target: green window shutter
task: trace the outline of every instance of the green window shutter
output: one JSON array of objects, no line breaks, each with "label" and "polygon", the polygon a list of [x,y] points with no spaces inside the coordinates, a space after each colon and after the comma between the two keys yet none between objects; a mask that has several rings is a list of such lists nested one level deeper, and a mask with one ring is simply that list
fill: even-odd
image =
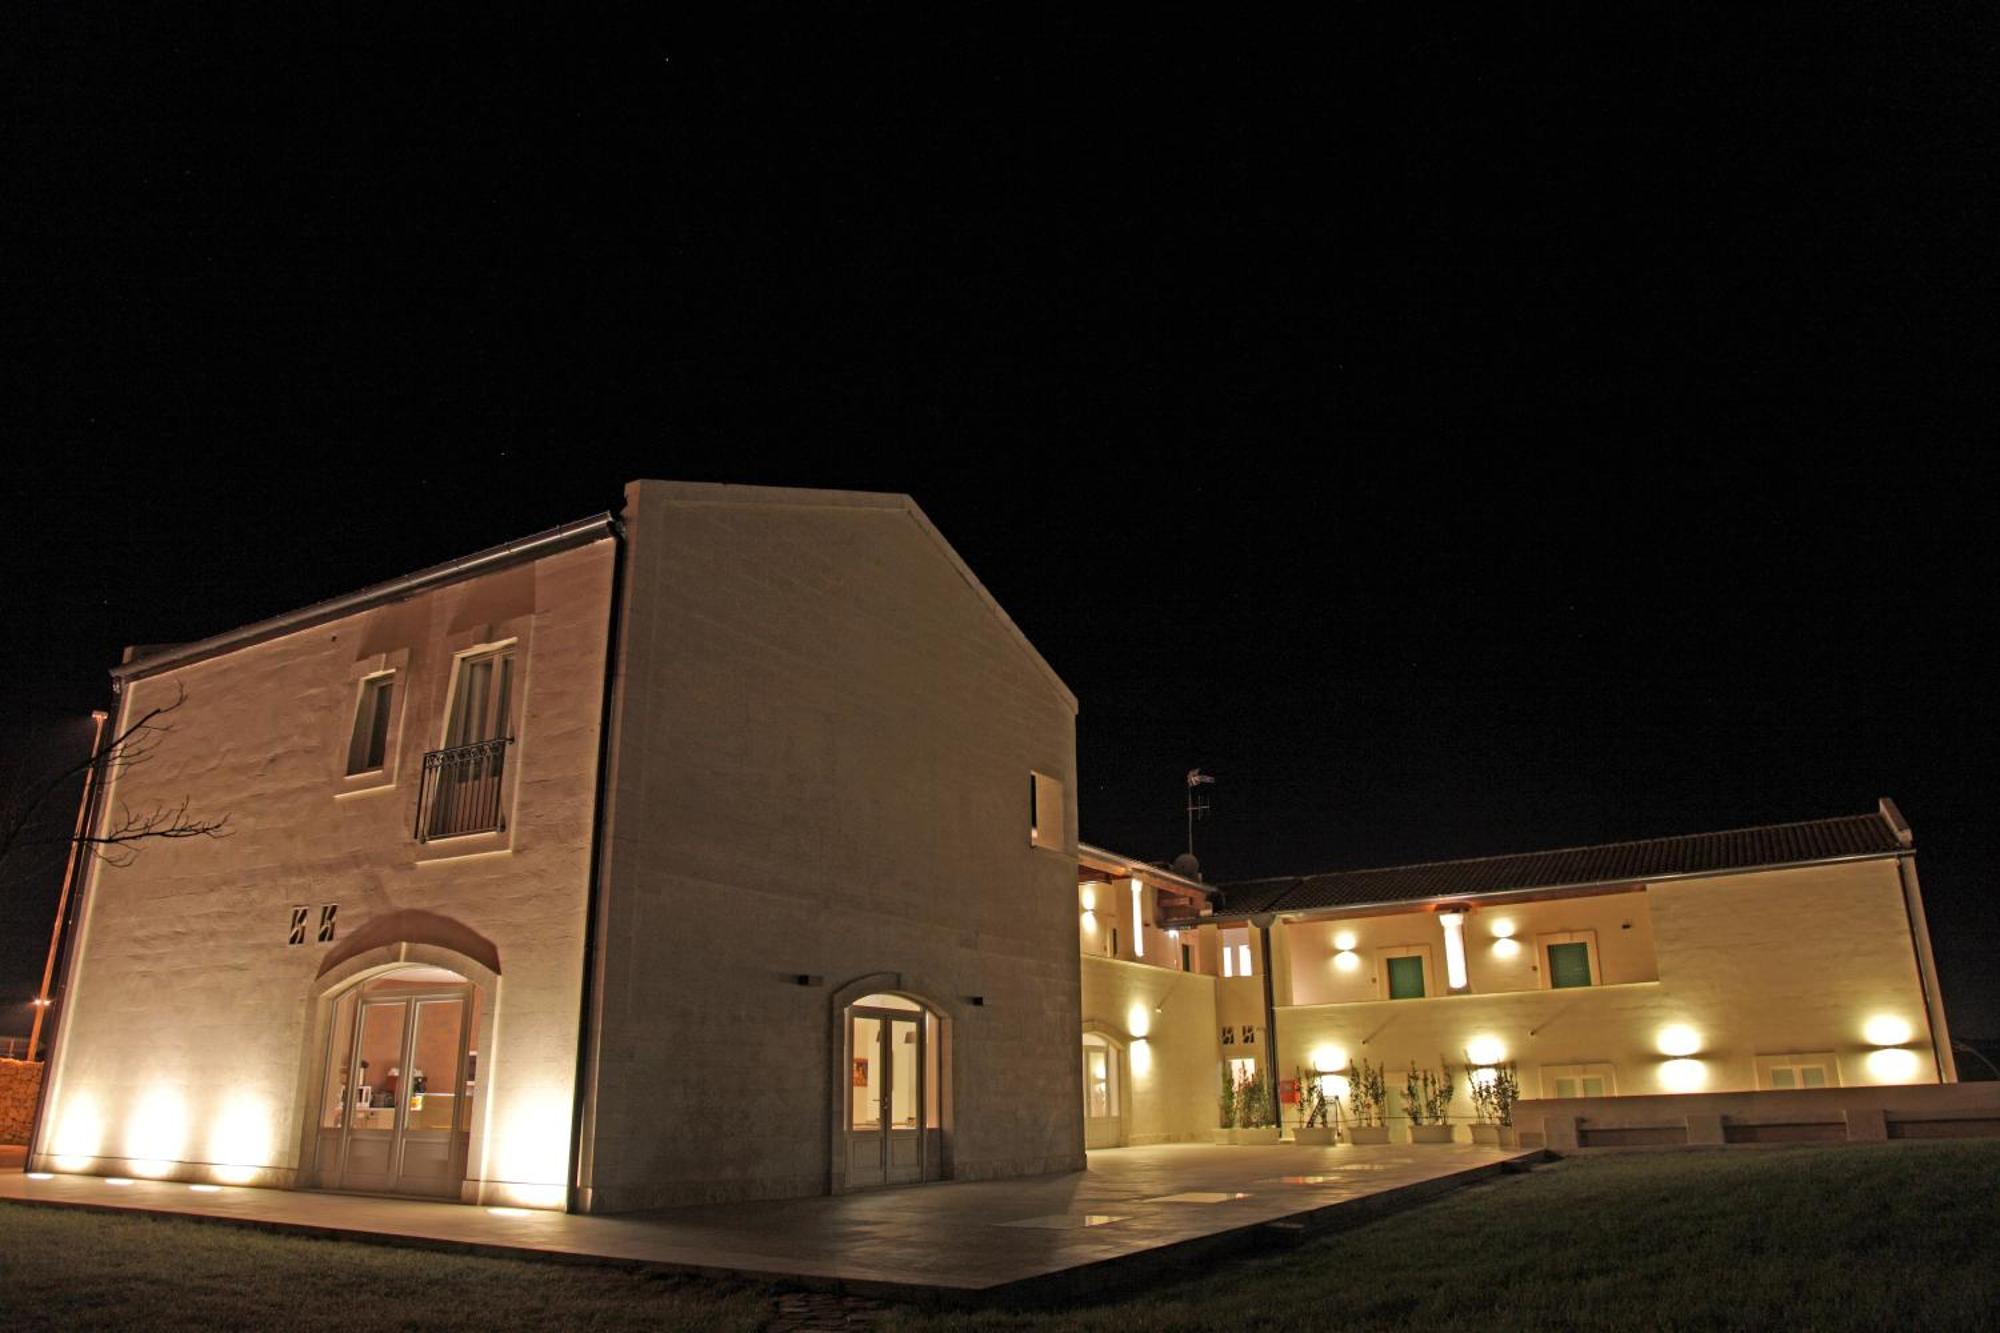
[{"label": "green window shutter", "polygon": [[1577,1079],[1569,1077],[1560,1077],[1555,1080],[1555,1098],[1575,1098],[1578,1094]]},{"label": "green window shutter", "polygon": [[1582,1080],[1582,1095],[1588,1097],[1600,1097],[1605,1095],[1604,1081],[1602,1076],[1585,1076]]},{"label": "green window shutter", "polygon": [[1802,1067],[1800,1071],[1802,1087],[1819,1088],[1827,1086],[1825,1071],[1823,1067],[1816,1065]]},{"label": "green window shutter", "polygon": [[1588,946],[1581,942],[1549,944],[1547,948],[1551,988],[1587,987],[1592,984]]},{"label": "green window shutter", "polygon": [[1796,1086],[1794,1068],[1787,1066],[1774,1066],[1770,1071],[1770,1084],[1773,1089],[1790,1089]]},{"label": "green window shutter", "polygon": [[1389,995],[1391,999],[1420,998],[1425,996],[1422,956],[1390,957],[1387,961],[1389,984]]}]

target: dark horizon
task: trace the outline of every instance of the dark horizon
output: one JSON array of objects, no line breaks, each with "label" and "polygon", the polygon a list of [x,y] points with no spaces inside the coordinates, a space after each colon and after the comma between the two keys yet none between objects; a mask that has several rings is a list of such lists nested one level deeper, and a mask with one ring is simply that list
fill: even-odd
[{"label": "dark horizon", "polygon": [[[1910,819],[1954,1034],[2000,1038],[1986,854],[2000,834],[1992,542],[1981,455],[1995,436],[1991,16],[1730,18],[1726,31],[1675,14],[1445,31],[1359,26],[1178,45],[1067,17],[1019,50],[994,33],[786,28],[742,49],[689,31],[400,32],[379,50],[347,31],[236,31],[167,12],[51,30],[11,224],[16,292],[9,321],[23,457],[4,484],[13,617],[0,741],[12,761],[110,699],[105,671],[125,643],[191,640],[612,506],[633,476],[910,492],[1076,693],[1083,837],[1162,861],[1181,851],[1185,770],[1219,778],[1196,848],[1213,880],[1521,851],[1860,813],[1891,796]],[[0,899],[0,1026],[26,1026],[54,883]]]}]

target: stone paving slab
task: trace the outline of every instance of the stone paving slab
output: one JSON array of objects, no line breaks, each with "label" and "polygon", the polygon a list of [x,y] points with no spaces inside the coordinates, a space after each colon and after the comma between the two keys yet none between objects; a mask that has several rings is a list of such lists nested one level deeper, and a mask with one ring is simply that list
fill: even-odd
[{"label": "stone paving slab", "polygon": [[800,1200],[710,1205],[610,1217],[372,1197],[136,1180],[119,1185],[96,1176],[0,1174],[0,1200],[174,1215],[350,1239],[761,1279],[902,1300],[1053,1300],[1181,1270],[1191,1262],[1261,1243],[1279,1244],[1315,1228],[1352,1224],[1542,1158],[1541,1152],[1456,1145],[1335,1147],[1171,1145],[1092,1151],[1087,1171],[1006,1181],[950,1182]]}]

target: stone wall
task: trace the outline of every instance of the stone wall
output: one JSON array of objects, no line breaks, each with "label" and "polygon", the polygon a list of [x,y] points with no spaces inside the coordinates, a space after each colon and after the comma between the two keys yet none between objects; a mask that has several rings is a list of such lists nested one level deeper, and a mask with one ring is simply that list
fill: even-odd
[{"label": "stone wall", "polygon": [[0,1144],[25,1145],[32,1123],[43,1070],[42,1063],[0,1058]]}]

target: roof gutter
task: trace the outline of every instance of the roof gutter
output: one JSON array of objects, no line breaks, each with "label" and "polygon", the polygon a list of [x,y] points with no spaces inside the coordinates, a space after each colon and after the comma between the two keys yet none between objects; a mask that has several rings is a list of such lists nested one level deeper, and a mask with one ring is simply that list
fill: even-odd
[{"label": "roof gutter", "polygon": [[1712,870],[1680,872],[1505,889],[1476,893],[1454,892],[1419,897],[1286,909],[1282,897],[1262,907],[1234,912],[1226,908],[1207,916],[1160,923],[1163,928],[1187,928],[1200,925],[1247,921],[1261,911],[1291,918],[1354,914],[1389,908],[1401,908],[1448,902],[1509,900],[1592,889],[1614,889],[1621,886],[1641,887],[1660,883],[1881,859],[1899,858],[1911,854],[1906,848]]},{"label": "roof gutter", "polygon": [[606,512],[404,575],[395,579],[194,642],[175,646],[121,663],[111,669],[114,687],[121,689],[126,682],[328,622],[383,603],[402,600],[425,591],[617,535],[616,519]]}]

